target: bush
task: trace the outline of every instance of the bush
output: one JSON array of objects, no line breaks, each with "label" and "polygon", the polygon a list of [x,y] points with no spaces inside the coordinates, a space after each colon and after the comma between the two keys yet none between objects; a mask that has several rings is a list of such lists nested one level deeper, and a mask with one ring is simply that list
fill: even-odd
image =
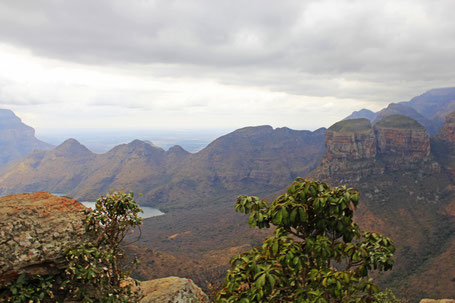
[{"label": "bush", "polygon": [[[142,220],[137,214],[142,211],[134,199],[133,192],[127,193],[120,191],[101,196],[97,201],[95,209],[86,216],[86,227],[88,232],[92,234],[93,242],[82,243],[75,247],[69,249],[66,253],[68,264],[66,271],[68,279],[64,287],[69,290],[70,295],[85,302],[138,302],[142,296],[137,288],[133,289],[138,282],[129,278],[129,272],[120,267],[120,262],[125,257],[120,246],[126,236],[132,229],[141,226]],[[135,258],[134,265],[139,262]]]},{"label": "bush", "polygon": [[237,257],[231,261],[232,267],[227,273],[225,285],[216,298],[220,302],[373,302],[378,288],[368,276],[370,270],[388,270],[392,268],[394,248],[392,240],[373,232],[363,232],[353,220],[353,213],[359,202],[359,193],[354,189],[343,187],[330,188],[326,183],[298,178],[295,182],[290,185],[285,194],[281,195],[272,203],[250,196],[240,196],[235,206],[236,211],[249,214],[249,227],[268,228],[275,225],[274,236],[266,239],[263,245]]}]

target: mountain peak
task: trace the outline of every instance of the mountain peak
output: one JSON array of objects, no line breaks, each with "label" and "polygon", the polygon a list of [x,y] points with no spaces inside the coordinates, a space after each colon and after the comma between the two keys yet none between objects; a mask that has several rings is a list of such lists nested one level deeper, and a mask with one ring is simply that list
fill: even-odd
[{"label": "mountain peak", "polygon": [[66,154],[73,155],[90,155],[94,154],[83,145],[80,142],[73,138],[71,138],[66,140],[61,144],[54,149],[54,151],[63,154],[68,155]]},{"label": "mountain peak", "polygon": [[360,111],[355,111],[350,115],[343,119],[343,120],[347,120],[363,118],[373,121],[376,117],[377,113],[374,112],[368,109],[362,108],[364,109],[358,110]]},{"label": "mountain peak", "polygon": [[170,154],[189,154],[189,152],[187,151],[179,145],[175,145],[168,149],[169,150],[165,153]]}]

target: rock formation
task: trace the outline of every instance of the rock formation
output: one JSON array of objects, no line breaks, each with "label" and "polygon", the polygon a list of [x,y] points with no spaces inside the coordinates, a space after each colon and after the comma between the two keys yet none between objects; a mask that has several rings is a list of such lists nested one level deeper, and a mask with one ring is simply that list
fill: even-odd
[{"label": "rock formation", "polygon": [[455,146],[455,111],[447,115],[443,126],[440,130],[437,136],[437,138],[443,141],[452,146]]},{"label": "rock formation", "polygon": [[47,150],[52,148],[53,146],[39,140],[35,137],[35,130],[31,127],[26,125],[10,110],[4,109],[0,109],[0,166],[12,160],[21,158],[36,149]]},{"label": "rock formation", "polygon": [[363,177],[371,175],[382,174],[386,171],[399,170],[415,168],[438,170],[439,166],[430,155],[430,139],[424,127],[413,119],[400,115],[392,115],[381,120],[372,127],[368,119],[358,119],[344,120],[336,123],[328,129],[325,135],[326,152],[316,170],[310,176],[323,180],[329,178],[335,180],[341,184],[356,181]]},{"label": "rock formation", "polygon": [[69,246],[77,243],[85,235],[85,228],[83,222],[85,207],[75,200],[54,196],[46,192],[12,195],[0,197],[0,281],[7,281],[23,273],[30,275],[55,273],[64,266],[63,251]]},{"label": "rock formation", "polygon": [[331,126],[327,131],[325,135],[326,154],[325,157],[330,160],[335,159],[344,159],[348,158],[354,160],[371,159],[376,156],[376,138],[370,123],[367,119],[355,119],[351,120],[346,120],[338,122]]},{"label": "rock formation", "polygon": [[429,137],[423,125],[419,124],[417,121],[402,115],[391,115],[384,118],[374,125],[375,132],[377,140],[378,154],[391,154],[405,158],[408,161],[419,160],[429,156],[430,154],[430,142]]},{"label": "rock formation", "polygon": [[[435,153],[438,148],[440,154],[448,158],[455,153],[432,142],[423,126],[413,119],[400,115],[392,115],[384,118],[372,126],[365,120],[348,120],[340,122],[329,128],[326,133],[326,153],[317,169],[309,177],[323,180],[334,186],[345,185],[356,188],[361,192],[361,203],[356,216],[356,221],[368,230],[374,230],[392,237],[397,246],[396,263],[390,276],[382,280],[384,286],[393,288],[396,293],[412,301],[439,294],[451,298],[455,293],[452,280],[454,275],[453,267],[442,266],[450,257],[450,247],[446,245],[453,242],[454,229],[453,218],[447,215],[448,206],[454,194],[452,178],[445,169],[440,167],[445,165]],[[452,136],[453,118],[449,115],[444,129],[440,130],[440,140],[451,141]],[[342,141],[347,145],[342,148]]]},{"label": "rock formation", "polygon": [[140,286],[145,296],[141,301],[141,303],[160,303],[164,302],[169,303],[208,303],[209,301],[207,296],[192,280],[183,278],[173,277],[164,278],[141,282]]},{"label": "rock formation", "polygon": [[331,177],[338,176],[341,180],[358,179],[364,176],[372,174],[376,168],[381,172],[382,167],[375,167],[377,148],[376,136],[369,120],[365,119],[352,119],[338,122],[333,125],[326,131],[325,140],[326,151],[316,171],[311,174],[311,175],[323,180],[330,176]]}]

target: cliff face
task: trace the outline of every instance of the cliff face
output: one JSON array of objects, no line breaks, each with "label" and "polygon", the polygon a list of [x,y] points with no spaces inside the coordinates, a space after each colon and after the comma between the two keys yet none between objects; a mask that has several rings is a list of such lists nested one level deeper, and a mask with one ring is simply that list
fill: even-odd
[{"label": "cliff face", "polygon": [[325,139],[326,153],[324,157],[329,160],[338,159],[345,159],[349,158],[354,160],[371,159],[376,156],[376,141],[375,134],[368,119],[353,119],[346,121],[342,121],[335,124],[328,129],[325,135]]},{"label": "cliff face", "polygon": [[26,125],[10,110],[4,109],[0,109],[0,166],[12,160],[20,158],[26,155],[36,149],[46,150],[52,148],[53,146],[39,140],[35,137],[35,130],[31,127]]},{"label": "cliff face", "polygon": [[430,139],[424,127],[416,121],[405,116],[399,115],[392,115],[383,119],[374,125],[374,128],[377,141],[378,154],[391,155],[403,157],[408,161],[419,160],[426,158],[430,155]]},{"label": "cliff face", "polygon": [[448,144],[453,145],[455,146],[455,111],[447,115],[443,126],[439,132],[437,136],[440,140],[444,141]]},{"label": "cliff face", "polygon": [[382,119],[372,127],[368,119],[343,120],[330,127],[327,131],[325,137],[326,152],[317,169],[310,175],[319,179],[335,179],[340,183],[347,183],[351,181],[357,181],[361,178],[373,174],[382,174],[389,170],[400,170],[419,167],[424,163],[425,168],[432,170],[438,170],[439,166],[432,158],[430,154],[430,139],[424,127],[413,119],[400,115],[393,115]]},{"label": "cliff face", "polygon": [[75,244],[84,237],[85,229],[83,222],[85,207],[75,200],[54,196],[45,192],[40,193],[11,195],[0,198],[0,282],[9,280],[23,273],[31,275],[38,274],[48,274],[55,273],[64,266],[63,251],[69,246]]}]

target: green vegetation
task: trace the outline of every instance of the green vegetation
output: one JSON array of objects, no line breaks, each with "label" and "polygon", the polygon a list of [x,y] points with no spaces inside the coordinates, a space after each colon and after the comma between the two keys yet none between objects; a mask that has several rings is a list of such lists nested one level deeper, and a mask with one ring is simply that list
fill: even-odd
[{"label": "green vegetation", "polygon": [[[133,192],[125,193],[120,191],[101,196],[97,201],[95,210],[89,212],[86,218],[86,228],[91,241],[82,242],[74,247],[68,248],[65,255],[68,262],[65,271],[58,275],[42,276],[38,275],[30,277],[22,275],[0,290],[0,302],[12,302],[16,303],[29,302],[52,302],[61,301],[65,298],[82,302],[138,302],[142,297],[139,289],[134,287],[138,282],[129,278],[129,273],[125,269],[127,265],[120,266],[124,256],[120,246],[123,240],[132,229],[141,226],[142,220],[137,214],[142,211],[134,199]],[[134,264],[139,263],[135,259]]]},{"label": "green vegetation", "polygon": [[415,120],[411,118],[407,117],[403,115],[392,115],[387,117],[386,117],[376,123],[375,124],[376,127],[389,128],[415,129],[425,129],[425,127]]},{"label": "green vegetation", "polygon": [[276,227],[273,236],[265,240],[263,245],[237,257],[231,261],[232,267],[227,273],[225,285],[216,299],[220,302],[374,302],[378,288],[368,276],[368,272],[372,270],[386,271],[393,267],[393,254],[395,250],[392,240],[373,232],[363,232],[353,220],[353,213],[359,202],[359,193],[354,189],[343,187],[330,188],[326,183],[298,178],[295,182],[290,185],[286,193],[280,196],[272,203],[250,196],[239,196],[235,207],[236,211],[249,214],[249,227],[268,228],[272,225]]},{"label": "green vegetation", "polygon": [[120,245],[125,237],[132,229],[141,225],[142,220],[137,214],[142,211],[134,199],[133,192],[125,193],[121,191],[101,196],[97,201],[95,210],[87,215],[86,221],[87,231],[93,234],[94,241],[87,243],[83,243],[67,251],[67,258],[69,262],[66,273],[69,278],[67,286],[71,295],[85,302],[138,302],[141,297],[140,293],[132,289],[136,281],[129,280],[129,273],[121,269],[120,262],[124,256]]},{"label": "green vegetation", "polygon": [[342,120],[334,124],[328,128],[329,131],[333,131],[345,133],[352,132],[357,132],[370,131],[371,129],[371,124],[369,120],[368,119],[361,118],[359,119]]}]

